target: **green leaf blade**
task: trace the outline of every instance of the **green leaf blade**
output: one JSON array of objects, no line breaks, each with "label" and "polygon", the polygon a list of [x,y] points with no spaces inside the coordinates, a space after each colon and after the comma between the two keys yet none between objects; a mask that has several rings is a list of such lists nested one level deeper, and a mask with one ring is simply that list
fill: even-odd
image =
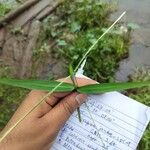
[{"label": "green leaf blade", "polygon": [[117,91],[121,91],[129,89],[138,88],[144,87],[146,86],[150,86],[150,81],[146,81],[144,82],[135,82],[119,83],[106,83],[100,84],[88,85],[80,87],[78,87],[77,91],[81,93],[90,94],[98,94],[106,92]]},{"label": "green leaf blade", "polygon": [[[29,80],[23,80],[11,79],[1,78],[0,80],[0,84],[2,84],[18,87],[29,89],[32,89],[30,90],[34,89],[39,90],[50,91],[56,87],[60,82],[56,81],[42,80],[33,80],[27,79]],[[56,90],[56,92],[69,92],[73,90],[74,90],[74,86],[72,84],[66,83],[62,83]]]}]

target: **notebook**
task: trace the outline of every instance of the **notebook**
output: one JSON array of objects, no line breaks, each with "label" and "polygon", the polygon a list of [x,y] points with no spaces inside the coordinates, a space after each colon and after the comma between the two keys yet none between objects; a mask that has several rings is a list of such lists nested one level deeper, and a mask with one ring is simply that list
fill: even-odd
[{"label": "notebook", "polygon": [[97,95],[89,95],[86,103],[81,106],[81,112],[82,122],[79,122],[78,116],[76,112],[72,115],[60,132],[53,146],[50,150],[135,150],[150,120],[150,107],[144,105],[118,92],[110,92],[106,93]]}]

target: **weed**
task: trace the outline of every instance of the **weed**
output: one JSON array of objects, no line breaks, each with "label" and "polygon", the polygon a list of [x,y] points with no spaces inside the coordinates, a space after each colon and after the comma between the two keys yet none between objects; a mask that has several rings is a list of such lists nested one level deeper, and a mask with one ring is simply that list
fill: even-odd
[{"label": "weed", "polygon": [[[68,70],[69,63],[72,62],[73,66],[76,66],[79,60],[87,50],[91,44],[93,44],[100,34],[101,35],[104,31],[112,23],[108,19],[110,13],[116,10],[116,5],[108,3],[103,3],[98,0],[86,0],[74,1],[71,3],[67,0],[66,0],[64,4],[58,8],[54,14],[50,16],[45,20],[43,22],[43,33],[41,37],[40,36],[41,41],[46,42],[53,40],[57,44],[51,48],[51,53],[54,57],[59,58],[57,57],[64,58],[68,62],[66,65],[66,70]],[[86,75],[96,80],[101,82],[112,81],[115,70],[118,66],[118,62],[127,55],[130,36],[130,34],[126,33],[120,32],[119,25],[115,30],[114,28],[115,33],[111,32],[103,39],[99,43],[94,49],[87,60],[87,64],[85,68]]]},{"label": "weed", "polygon": [[4,3],[4,4],[0,2],[0,17],[2,17],[11,10],[11,6],[7,4]]},{"label": "weed", "polygon": [[1,1],[0,2],[0,19],[2,17],[13,9],[14,9],[22,3],[22,0],[12,0],[14,1],[7,0],[3,0]]}]

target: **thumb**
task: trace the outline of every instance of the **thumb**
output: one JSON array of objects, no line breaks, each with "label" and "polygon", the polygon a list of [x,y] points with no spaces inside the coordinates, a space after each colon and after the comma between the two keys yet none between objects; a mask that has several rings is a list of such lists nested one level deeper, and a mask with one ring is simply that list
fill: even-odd
[{"label": "thumb", "polygon": [[53,123],[56,128],[54,129],[58,130],[63,127],[66,122],[74,111],[82,104],[86,101],[87,95],[83,94],[80,94],[76,92],[74,92],[67,96],[56,105],[50,112],[46,114],[45,119],[49,120],[50,123],[54,122]]}]

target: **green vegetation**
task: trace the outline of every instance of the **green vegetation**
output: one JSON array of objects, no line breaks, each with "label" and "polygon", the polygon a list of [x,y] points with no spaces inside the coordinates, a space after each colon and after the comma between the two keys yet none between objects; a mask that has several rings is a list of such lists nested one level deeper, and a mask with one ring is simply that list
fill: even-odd
[{"label": "green vegetation", "polygon": [[14,9],[21,3],[23,3],[21,1],[23,0],[16,0],[12,1],[8,0],[3,0],[5,1],[0,1],[0,19],[2,17],[13,9]]},{"label": "green vegetation", "polygon": [[2,17],[3,16],[11,10],[11,5],[5,4],[6,3],[2,4],[4,3],[0,3],[0,17]]},{"label": "green vegetation", "polygon": [[[108,19],[110,13],[116,10],[116,5],[111,3],[102,3],[99,1],[93,0],[89,1],[85,0],[76,1],[71,3],[67,0],[65,4],[59,7],[55,13],[47,18],[43,23],[43,32],[39,40],[40,45],[43,45],[35,51],[36,57],[41,55],[43,58],[43,53],[49,53],[48,48],[46,43],[53,43],[49,46],[51,50],[53,57],[58,58],[63,58],[67,61],[66,66],[66,70],[68,70],[69,63],[72,63],[74,67],[76,66],[82,56],[95,41],[106,29],[112,22]],[[127,27],[123,27],[128,31],[124,32],[121,25],[117,25],[111,32],[101,40],[88,57],[87,62],[85,69],[85,74],[94,79],[98,81],[103,82],[113,81],[113,76],[117,67],[118,67],[118,62],[127,55],[130,36],[129,32]],[[44,48],[41,52],[41,47],[44,47]]]},{"label": "green vegetation", "polygon": [[2,129],[6,124],[12,115],[23,99],[26,94],[27,94],[28,90],[17,88],[16,87],[10,88],[10,86],[8,86],[0,85],[0,129]]}]

